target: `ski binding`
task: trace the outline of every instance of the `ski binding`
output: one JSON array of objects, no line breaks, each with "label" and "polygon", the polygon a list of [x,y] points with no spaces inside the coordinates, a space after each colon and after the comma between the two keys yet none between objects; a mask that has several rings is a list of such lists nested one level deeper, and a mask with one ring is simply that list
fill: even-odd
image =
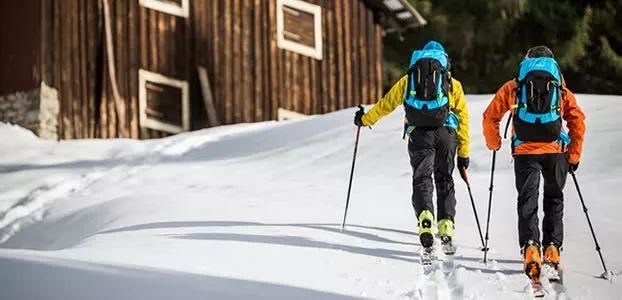
[{"label": "ski binding", "polygon": [[542,284],[539,279],[532,279],[531,278],[530,283],[533,293],[534,297],[539,298],[541,298],[545,296],[546,292]]},{"label": "ski binding", "polygon": [[423,268],[424,274],[429,274],[434,270],[436,261],[438,259],[434,252],[435,249],[432,247],[428,247],[430,248],[423,248],[422,252],[421,253],[421,264]]},{"label": "ski binding", "polygon": [[445,255],[453,255],[456,253],[457,247],[453,245],[453,243],[450,237],[441,237],[441,246],[442,250]]}]

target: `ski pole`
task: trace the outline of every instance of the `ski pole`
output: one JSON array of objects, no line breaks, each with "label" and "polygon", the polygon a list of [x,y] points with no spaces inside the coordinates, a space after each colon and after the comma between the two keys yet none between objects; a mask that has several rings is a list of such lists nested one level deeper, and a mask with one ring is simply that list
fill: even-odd
[{"label": "ski pole", "polygon": [[596,250],[599,254],[600,260],[605,271],[601,277],[608,279],[607,277],[610,275],[605,263],[601,252],[601,248],[598,242],[591,222],[586,205],[585,205],[584,201],[575,173],[571,170],[570,172],[572,177],[579,197],[582,205],[583,210],[587,219],[588,224],[595,244]]},{"label": "ski pole", "polygon": [[485,247],[483,236],[478,216],[473,197],[470,184],[468,178],[465,167],[460,167],[462,168],[459,168],[460,175],[467,186],[468,192],[470,199],[472,205],[473,211],[478,229],[479,234],[482,246],[482,251],[484,251]]},{"label": "ski pole", "polygon": [[[348,209],[351,191],[353,177],[356,159],[359,140],[361,126],[357,126],[355,144],[353,156],[351,169],[348,189],[346,202],[343,220],[341,231],[343,231],[345,227]],[[359,111],[363,111],[364,109],[362,105],[358,105]]]},{"label": "ski pole", "polygon": [[493,151],[492,160],[491,174],[489,192],[489,200],[487,214],[486,232],[485,234],[484,255],[484,262],[486,265],[487,261],[488,244],[489,236],[489,229],[490,217],[493,191],[494,174],[496,158],[496,154],[497,150]]}]

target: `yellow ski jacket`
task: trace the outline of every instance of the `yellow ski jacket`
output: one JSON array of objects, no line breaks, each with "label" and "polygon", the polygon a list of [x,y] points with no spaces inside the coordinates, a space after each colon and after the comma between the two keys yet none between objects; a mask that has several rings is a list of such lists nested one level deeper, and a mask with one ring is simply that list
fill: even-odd
[{"label": "yellow ski jacket", "polygon": [[[470,142],[469,131],[469,119],[465,96],[461,83],[452,77],[452,90],[449,96],[449,104],[450,112],[458,118],[457,137],[458,157],[469,158],[469,146]],[[401,78],[390,90],[384,97],[380,100],[362,117],[362,121],[365,126],[370,126],[375,124],[378,120],[392,112],[396,108],[403,104],[407,87],[408,77],[407,75]]]}]

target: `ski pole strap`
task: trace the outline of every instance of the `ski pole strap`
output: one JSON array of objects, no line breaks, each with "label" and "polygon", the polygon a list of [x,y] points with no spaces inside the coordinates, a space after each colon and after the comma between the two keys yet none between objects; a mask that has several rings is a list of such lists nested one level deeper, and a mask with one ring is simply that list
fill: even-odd
[{"label": "ski pole strap", "polygon": [[460,167],[462,168],[459,168],[459,172],[461,177],[468,187],[470,188],[470,184],[468,178],[466,170],[464,167]]},{"label": "ski pole strap", "polygon": [[514,113],[512,112],[511,112],[509,117],[508,118],[504,131],[504,139],[507,139],[507,136],[510,123],[513,118]]}]

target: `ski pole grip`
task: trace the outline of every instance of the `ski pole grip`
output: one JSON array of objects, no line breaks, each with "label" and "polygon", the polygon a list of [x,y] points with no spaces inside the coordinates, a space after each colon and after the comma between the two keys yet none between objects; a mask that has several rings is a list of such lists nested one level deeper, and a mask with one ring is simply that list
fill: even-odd
[{"label": "ski pole grip", "polygon": [[467,185],[468,186],[470,185],[466,171],[467,170],[463,167],[460,167],[459,170],[460,175],[463,180]]},{"label": "ski pole grip", "polygon": [[[363,113],[363,114],[365,113],[364,106],[361,104],[360,104],[357,106],[359,110],[358,111]],[[373,128],[370,126],[367,127],[371,130]]]}]

